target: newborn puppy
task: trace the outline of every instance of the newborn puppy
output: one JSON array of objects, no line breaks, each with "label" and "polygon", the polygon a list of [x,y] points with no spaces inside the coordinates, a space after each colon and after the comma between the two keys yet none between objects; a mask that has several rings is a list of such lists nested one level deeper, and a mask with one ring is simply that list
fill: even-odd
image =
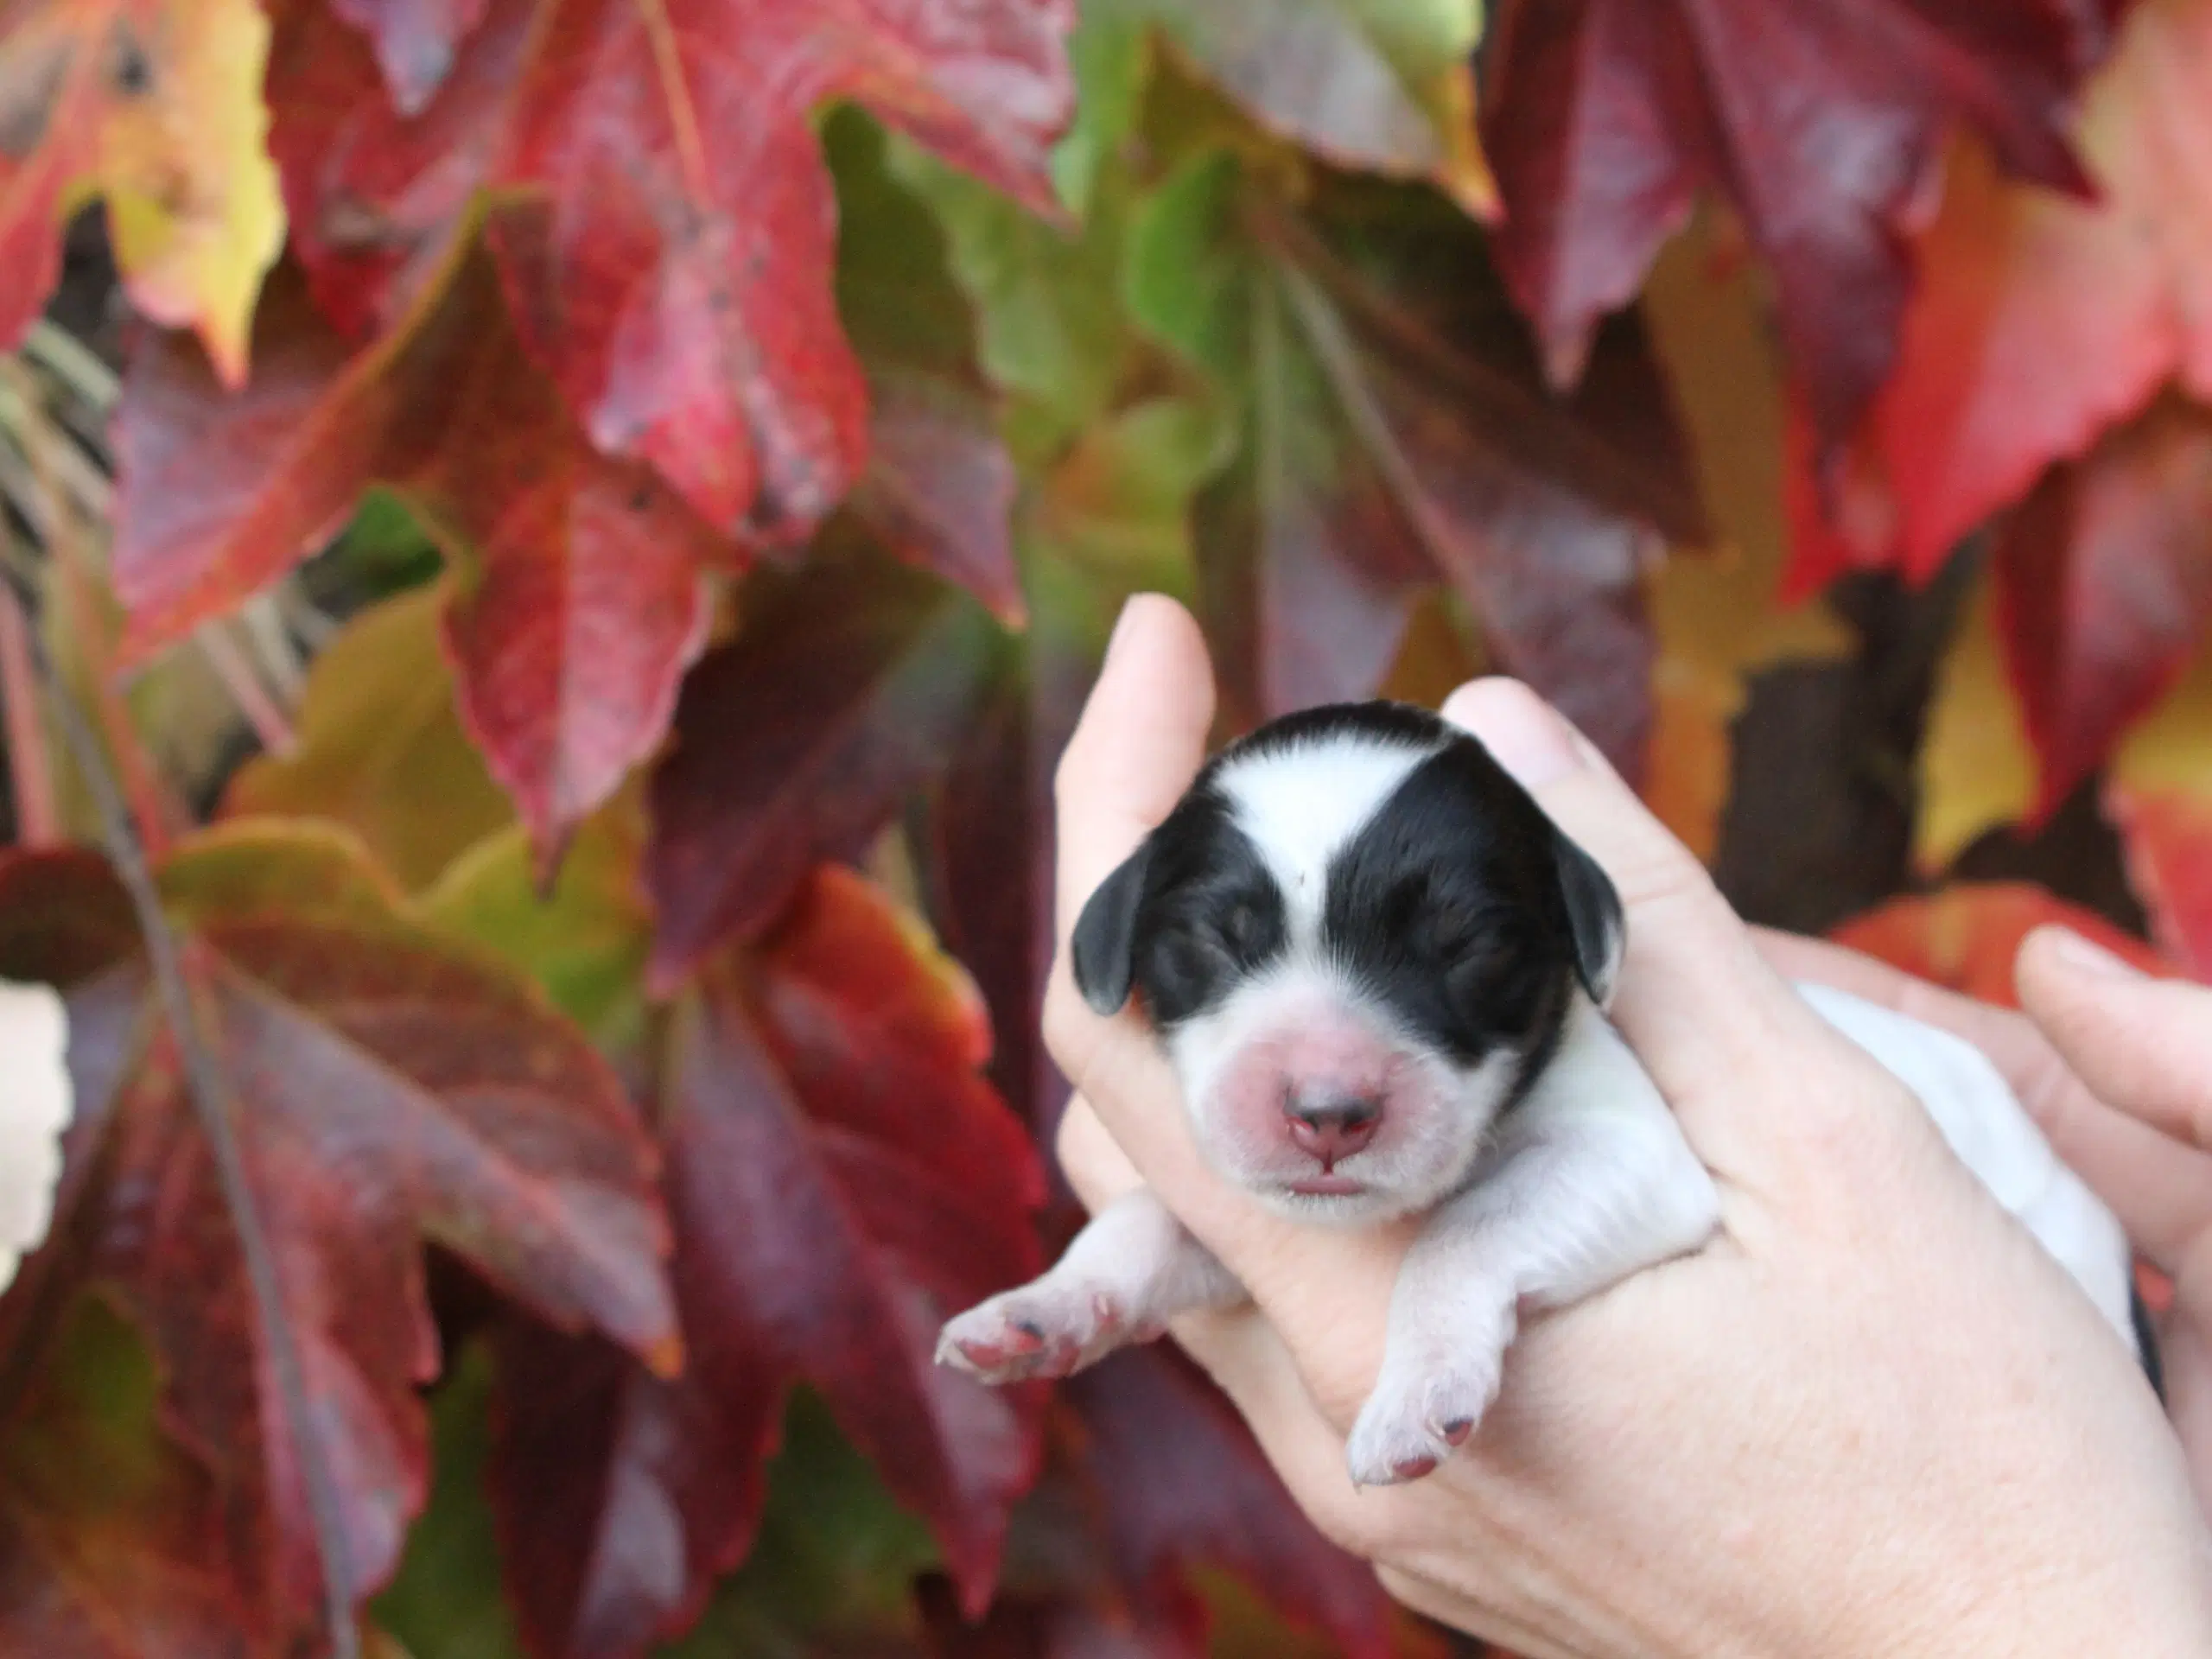
[{"label": "newborn puppy", "polygon": [[[1273,721],[1211,760],[1171,814],[1090,899],[1071,938],[1073,976],[1091,1007],[1110,1015],[1136,990],[1178,1076],[1197,1145],[1212,1167],[1271,1210],[1298,1221],[1344,1226],[1426,1213],[1393,1294],[1382,1373],[1350,1436],[1350,1474],[1362,1485],[1419,1478],[1468,1438],[1493,1400],[1520,1313],[1567,1305],[1706,1242],[1719,1219],[1716,1191],[1656,1088],[1604,1016],[1624,944],[1624,912],[1611,882],[1471,735],[1414,707],[1377,702],[1315,709]],[[993,1382],[1072,1373],[1125,1343],[1152,1339],[1177,1313],[1242,1302],[1242,1287],[1141,1188],[1096,1216],[1050,1272],[949,1322],[938,1358]],[[2131,1335],[2129,1252],[2117,1223],[2050,1151],[1985,1057],[1949,1035],[1821,987],[1800,987],[1816,1009],[1915,1089],[1963,1160],[2075,1277],[2126,1338]]]}]

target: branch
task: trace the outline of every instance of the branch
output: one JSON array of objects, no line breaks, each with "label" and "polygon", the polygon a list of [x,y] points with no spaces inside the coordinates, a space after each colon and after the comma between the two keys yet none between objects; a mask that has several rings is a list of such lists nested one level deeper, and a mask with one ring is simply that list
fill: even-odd
[{"label": "branch", "polygon": [[322,1567],[332,1659],[360,1659],[355,1587],[335,1480],[313,1434],[304,1375],[257,1198],[247,1178],[235,1121],[232,1090],[202,1031],[177,939],[162,908],[143,844],[94,732],[48,653],[35,625],[40,595],[21,571],[0,563],[0,573],[25,616],[33,662],[100,821],[105,849],[133,906],[166,1016],[178,1046],[189,1097],[209,1146],[246,1268],[250,1286],[307,1489],[312,1529]]}]

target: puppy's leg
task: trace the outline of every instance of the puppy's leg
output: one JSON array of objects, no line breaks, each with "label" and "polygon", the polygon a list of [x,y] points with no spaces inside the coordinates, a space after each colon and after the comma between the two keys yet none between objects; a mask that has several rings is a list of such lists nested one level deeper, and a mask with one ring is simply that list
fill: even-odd
[{"label": "puppy's leg", "polygon": [[1718,1194],[1650,1081],[1594,1010],[1570,1033],[1569,1046],[1516,1112],[1473,1183],[1433,1212],[1409,1252],[1393,1294],[1379,1380],[1354,1426],[1346,1456],[1356,1484],[1387,1484],[1425,1476],[1470,1436],[1494,1400],[1522,1302],[1537,1308],[1567,1306],[1706,1242],[1719,1222]]},{"label": "puppy's leg", "polygon": [[993,1383],[1073,1374],[1126,1344],[1154,1340],[1174,1314],[1205,1308],[1233,1306],[1246,1299],[1242,1286],[1167,1211],[1147,1188],[1139,1187],[1101,1211],[1078,1233],[1059,1261],[1040,1278],[1002,1294],[948,1322],[941,1336],[937,1359]]}]

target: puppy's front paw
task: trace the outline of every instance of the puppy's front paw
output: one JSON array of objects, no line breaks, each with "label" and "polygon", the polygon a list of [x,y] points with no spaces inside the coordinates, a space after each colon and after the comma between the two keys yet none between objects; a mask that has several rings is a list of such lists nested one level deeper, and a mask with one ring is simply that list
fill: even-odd
[{"label": "puppy's front paw", "polygon": [[1497,1396],[1510,1330],[1488,1339],[1478,1330],[1465,1330],[1451,1345],[1427,1346],[1408,1351],[1388,1351],[1378,1382],[1355,1422],[1347,1446],[1348,1470],[1355,1486],[1387,1485],[1416,1480],[1431,1473],[1472,1434]]},{"label": "puppy's front paw", "polygon": [[1132,1324],[1116,1298],[1104,1291],[1077,1285],[1058,1286],[1042,1281],[996,1296],[951,1320],[943,1329],[936,1354],[937,1362],[964,1371],[988,1383],[1000,1384],[1035,1378],[1069,1376],[1128,1343],[1150,1340],[1160,1333],[1156,1325]]}]

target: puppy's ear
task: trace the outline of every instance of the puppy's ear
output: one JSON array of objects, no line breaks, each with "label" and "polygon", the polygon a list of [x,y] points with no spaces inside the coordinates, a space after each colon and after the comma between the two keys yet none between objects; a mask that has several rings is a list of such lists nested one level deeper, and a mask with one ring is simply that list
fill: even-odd
[{"label": "puppy's ear", "polygon": [[1597,861],[1561,832],[1554,830],[1556,868],[1573,937],[1578,976],[1587,993],[1601,1010],[1608,1007],[1624,948],[1625,922],[1624,908],[1614,884]]},{"label": "puppy's ear", "polygon": [[1071,964],[1074,980],[1088,1005],[1102,1016],[1118,1013],[1129,996],[1134,974],[1134,933],[1151,846],[1148,839],[1103,880],[1084,906],[1071,936]]}]

